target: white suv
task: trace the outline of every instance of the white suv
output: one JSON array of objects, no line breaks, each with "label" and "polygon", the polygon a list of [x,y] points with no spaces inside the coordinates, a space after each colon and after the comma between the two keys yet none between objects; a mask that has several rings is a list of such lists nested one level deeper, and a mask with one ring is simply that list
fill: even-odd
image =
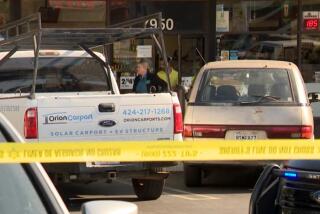
[{"label": "white suv", "polygon": [[[186,140],[213,138],[219,139],[242,140],[277,139],[313,139],[313,116],[303,80],[297,66],[290,62],[253,60],[242,60],[240,61],[225,61],[208,63],[202,68],[195,81],[194,86],[191,92],[185,116],[184,136]],[[202,166],[208,165],[203,163],[185,163],[186,183],[189,187],[201,184]],[[235,162],[229,162],[226,164],[235,164]],[[256,162],[252,164],[262,164]]]}]

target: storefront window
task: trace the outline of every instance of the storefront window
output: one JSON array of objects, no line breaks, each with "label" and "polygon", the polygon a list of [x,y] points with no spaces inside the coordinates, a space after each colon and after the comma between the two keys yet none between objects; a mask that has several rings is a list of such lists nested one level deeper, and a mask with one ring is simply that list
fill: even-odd
[{"label": "storefront window", "polygon": [[[201,57],[205,57],[205,52],[204,48],[205,36],[209,22],[207,19],[207,0],[176,1],[168,0],[167,1],[159,0],[111,0],[110,5],[110,17],[111,25],[131,18],[140,17],[161,12],[163,18],[160,23],[155,19],[147,20],[145,24],[148,27],[156,27],[161,26],[164,32],[164,36],[167,52],[172,68],[180,73],[181,80],[182,84],[190,85],[194,76],[199,70],[204,63]],[[114,46],[114,54],[113,58],[114,66],[118,68],[117,74],[121,75],[120,80],[120,87],[122,82],[126,83],[133,77],[125,77],[133,71],[135,65],[140,59],[136,57],[132,59],[138,52],[134,52],[131,56],[124,59],[128,54],[128,50],[133,46],[126,42]],[[153,54],[149,59],[152,71],[156,73],[161,70],[159,66],[161,58],[154,49]],[[143,42],[133,45],[148,45],[148,40],[144,39]],[[124,77],[128,79],[128,81],[124,81]],[[123,86],[125,89],[127,86]]]},{"label": "storefront window", "polygon": [[235,1],[217,0],[217,18],[216,22],[217,28],[217,40],[218,54],[221,60],[252,59],[281,60],[297,62],[297,17],[298,5],[297,0],[281,0],[266,1],[262,0],[240,1]]},{"label": "storefront window", "polygon": [[296,32],[296,28],[297,22],[296,23],[297,5],[296,0],[271,0],[273,1],[259,0],[242,1],[234,0],[230,1],[222,0],[217,0],[217,32],[224,33],[243,33],[261,31],[271,31],[279,33],[291,33]]},{"label": "storefront window", "polygon": [[[203,31],[207,26],[205,21],[206,17],[206,1],[185,1],[187,2],[169,0],[165,1],[131,0],[111,0],[110,8],[111,12],[111,23],[115,23],[131,18],[139,17],[161,12],[163,17],[162,23],[159,23],[162,27],[164,31],[168,32],[185,31]],[[153,27],[157,25],[152,19],[147,23],[147,26]]]},{"label": "storefront window", "polygon": [[9,1],[0,1],[0,26],[6,23],[9,19]]},{"label": "storefront window", "polygon": [[113,70],[117,77],[118,82],[121,93],[127,93],[132,91],[135,75],[135,70],[136,66],[139,62],[143,60],[149,64],[149,71],[154,73],[154,66],[155,68],[154,62],[155,48],[151,39],[132,39],[123,41],[113,44],[113,57],[112,64]]},{"label": "storefront window", "polygon": [[221,56],[224,60],[247,59],[253,59],[276,60],[284,60],[293,62],[297,62],[296,50],[297,52],[297,43],[296,36],[292,35],[293,36],[286,35],[266,33],[250,33],[246,34],[234,34],[222,35],[220,38],[220,43],[221,53],[228,53],[226,58],[223,54]]}]

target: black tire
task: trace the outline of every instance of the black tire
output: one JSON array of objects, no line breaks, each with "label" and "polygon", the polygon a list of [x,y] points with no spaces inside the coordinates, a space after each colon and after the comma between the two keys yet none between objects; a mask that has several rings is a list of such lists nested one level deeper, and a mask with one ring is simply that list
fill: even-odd
[{"label": "black tire", "polygon": [[194,187],[201,186],[202,182],[202,169],[200,167],[194,166],[184,165],[184,177],[185,185],[188,187]]},{"label": "black tire", "polygon": [[162,195],[164,184],[165,183],[164,179],[154,180],[156,179],[132,179],[132,182],[134,190],[135,193],[140,200],[153,200],[157,199]]}]

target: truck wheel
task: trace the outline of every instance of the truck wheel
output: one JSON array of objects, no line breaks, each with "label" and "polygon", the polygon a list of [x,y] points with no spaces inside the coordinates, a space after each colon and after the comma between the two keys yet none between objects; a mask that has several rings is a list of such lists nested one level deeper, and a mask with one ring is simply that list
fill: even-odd
[{"label": "truck wheel", "polygon": [[184,166],[184,177],[185,185],[188,187],[194,187],[201,186],[202,180],[202,171],[200,167],[185,165]]},{"label": "truck wheel", "polygon": [[164,179],[157,180],[147,179],[132,179],[132,183],[134,188],[134,191],[137,196],[140,200],[153,200],[158,199],[161,195],[163,191],[164,183]]}]

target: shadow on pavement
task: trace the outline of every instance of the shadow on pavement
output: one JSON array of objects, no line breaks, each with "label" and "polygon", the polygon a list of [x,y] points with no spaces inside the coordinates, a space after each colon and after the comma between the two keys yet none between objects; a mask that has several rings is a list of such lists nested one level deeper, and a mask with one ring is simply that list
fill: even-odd
[{"label": "shadow on pavement", "polygon": [[[98,200],[118,200],[132,202],[138,202],[131,185],[130,179],[119,179],[119,181],[116,181],[110,184],[99,182],[88,184],[63,184],[58,186],[58,190],[63,197],[70,211],[79,211],[82,204],[89,201]],[[184,176],[182,172],[177,172],[171,174],[167,180],[164,190],[165,194],[184,195],[194,194],[201,195],[205,195],[234,194],[246,194],[251,193],[251,189],[254,183],[249,183],[245,180],[246,185],[238,185],[236,181],[228,184],[219,185],[221,184],[210,184],[210,178],[206,180],[204,184],[200,187],[195,187],[191,188],[184,186]]]}]

